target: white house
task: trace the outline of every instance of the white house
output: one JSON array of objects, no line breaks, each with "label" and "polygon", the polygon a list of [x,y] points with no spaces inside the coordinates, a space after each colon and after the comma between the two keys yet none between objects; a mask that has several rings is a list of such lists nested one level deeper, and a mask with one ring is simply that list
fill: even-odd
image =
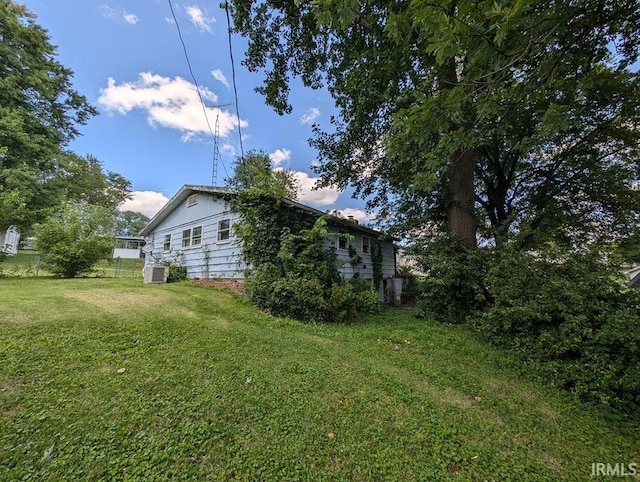
[{"label": "white house", "polygon": [[20,234],[16,226],[10,226],[5,233],[0,233],[0,251],[4,251],[7,255],[15,255],[18,253],[18,249],[20,238]]},{"label": "white house", "polygon": [[[146,239],[145,254],[145,267],[159,266],[171,259],[178,265],[187,267],[187,278],[242,278],[246,267],[242,260],[241,249],[236,243],[233,227],[239,216],[232,208],[229,201],[236,194],[232,189],[220,187],[184,185],[149,222],[140,233]],[[360,225],[352,220],[329,216],[328,225],[331,232],[352,235],[348,241],[345,237],[333,236],[327,239],[327,245],[335,245],[339,259],[345,261],[340,272],[347,280],[356,274],[367,279],[373,279],[372,245],[374,241],[379,241],[382,253],[382,278],[394,277],[396,271],[394,246],[391,240],[385,240],[383,233]],[[319,217],[326,213],[287,199],[286,204],[291,209],[298,209]],[[358,254],[360,260],[355,266],[350,263],[349,247]]]}]

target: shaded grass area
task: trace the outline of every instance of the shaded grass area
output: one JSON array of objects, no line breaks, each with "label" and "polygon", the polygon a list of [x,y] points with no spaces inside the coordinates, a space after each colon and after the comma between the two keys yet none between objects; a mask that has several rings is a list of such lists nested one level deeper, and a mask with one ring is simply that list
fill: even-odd
[{"label": "shaded grass area", "polygon": [[145,285],[134,279],[0,279],[0,480],[101,480],[106,479],[155,480],[173,477],[182,480],[592,480],[592,463],[628,463],[640,460],[638,432],[573,399],[570,395],[545,388],[519,375],[505,355],[483,344],[461,329],[413,319],[407,311],[391,310],[355,325],[306,325],[261,314],[235,295],[191,284]]},{"label": "shaded grass area", "polygon": [[[7,256],[3,262],[0,262],[0,276],[11,277],[51,277],[52,273],[48,271],[43,265],[40,252],[29,250],[20,250],[16,256]],[[113,259],[109,258],[100,260],[96,265],[94,272],[89,276],[96,277],[142,278],[143,259]]]}]

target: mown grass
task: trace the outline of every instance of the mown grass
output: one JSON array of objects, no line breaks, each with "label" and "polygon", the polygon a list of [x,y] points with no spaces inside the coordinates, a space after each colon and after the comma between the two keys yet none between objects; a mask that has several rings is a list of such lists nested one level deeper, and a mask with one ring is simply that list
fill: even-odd
[{"label": "mown grass", "polygon": [[235,295],[189,284],[145,285],[135,279],[9,279],[0,282],[0,480],[281,480],[597,480],[591,474],[593,463],[627,464],[640,459],[638,431],[574,400],[569,394],[545,388],[520,375],[505,355],[484,345],[463,330],[413,319],[407,311],[392,310],[354,325],[306,325],[261,314]]},{"label": "mown grass", "polygon": [[[29,250],[20,250],[16,256],[7,256],[5,260],[0,264],[0,277],[51,277],[52,275],[43,265],[40,252]],[[143,259],[113,259],[109,258],[100,260],[96,265],[94,270],[91,276],[98,277],[130,277],[142,279],[142,275]]]}]

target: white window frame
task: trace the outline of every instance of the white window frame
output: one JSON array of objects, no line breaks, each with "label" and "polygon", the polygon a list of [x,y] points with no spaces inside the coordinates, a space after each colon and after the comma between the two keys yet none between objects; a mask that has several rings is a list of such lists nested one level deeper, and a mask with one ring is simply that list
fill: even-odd
[{"label": "white window frame", "polygon": [[[199,246],[202,244],[203,232],[203,227],[201,224],[200,226],[196,226],[192,228],[191,239],[191,245],[194,246]],[[196,229],[198,232],[198,234],[196,234]]]},{"label": "white window frame", "polygon": [[[202,225],[189,228],[182,230],[182,239],[181,244],[182,248],[191,248],[199,246],[202,244],[202,239],[203,229]],[[195,234],[196,230],[198,230],[200,234]]]},{"label": "white window frame", "polygon": [[[371,254],[371,248],[372,244],[371,241],[371,237],[367,236],[362,236],[361,243],[361,252],[364,254]],[[368,241],[367,244],[365,244],[365,239]],[[368,248],[365,251],[365,246]]]},{"label": "white window frame", "polygon": [[[231,218],[225,218],[218,221],[217,228],[216,241],[218,244],[227,243],[231,241]],[[221,240],[221,233],[227,232],[227,237]],[[221,226],[225,221],[229,224],[224,230]]]},{"label": "white window frame", "polygon": [[190,195],[187,199],[187,207],[191,207],[197,204],[198,204],[198,193]]},{"label": "white window frame", "polygon": [[163,251],[166,252],[170,251],[171,247],[172,235],[170,234],[165,234],[163,240]]}]

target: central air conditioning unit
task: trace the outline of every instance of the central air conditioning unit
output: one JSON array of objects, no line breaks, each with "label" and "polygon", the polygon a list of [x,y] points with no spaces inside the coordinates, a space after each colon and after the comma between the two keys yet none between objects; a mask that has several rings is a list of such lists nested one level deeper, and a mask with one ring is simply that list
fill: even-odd
[{"label": "central air conditioning unit", "polygon": [[145,284],[150,283],[166,283],[167,278],[166,269],[165,267],[159,267],[149,266],[144,268],[143,274],[144,282]]}]

